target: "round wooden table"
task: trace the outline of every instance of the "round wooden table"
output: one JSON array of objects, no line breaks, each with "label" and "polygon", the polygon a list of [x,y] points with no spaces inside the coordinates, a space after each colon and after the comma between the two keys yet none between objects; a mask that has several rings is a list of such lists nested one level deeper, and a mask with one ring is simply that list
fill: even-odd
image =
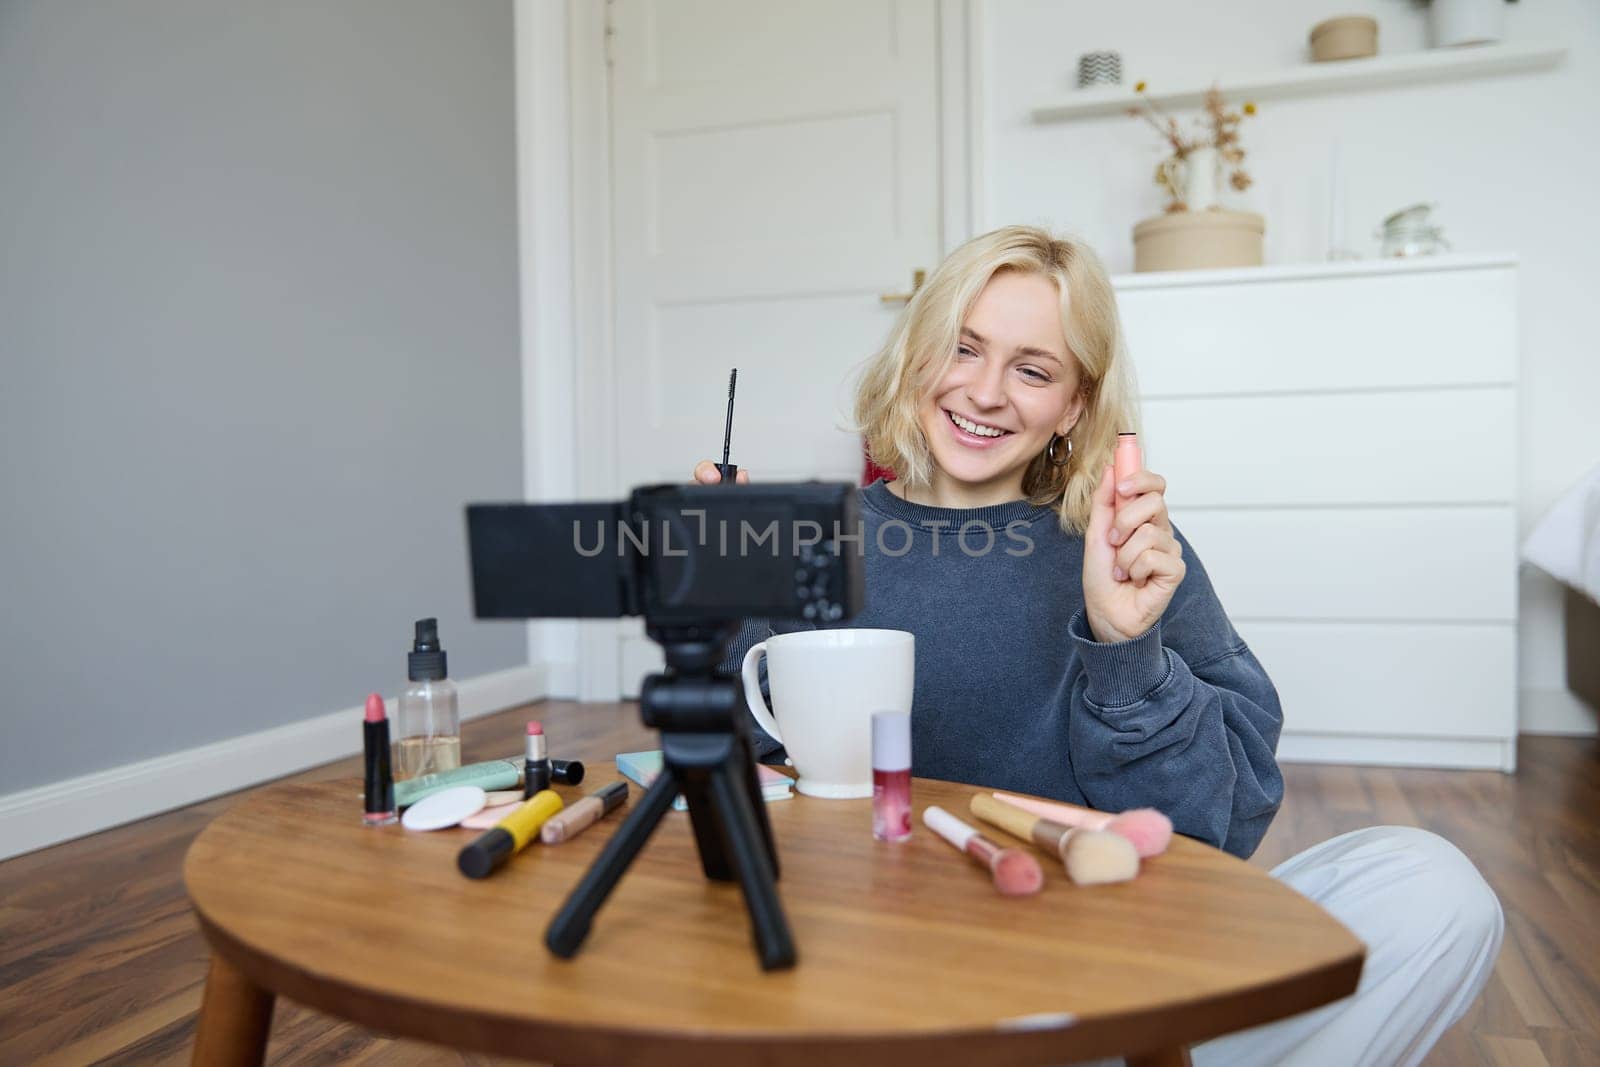
[{"label": "round wooden table", "polygon": [[[411,832],[360,825],[359,781],[286,784],[259,791],[215,819],[186,855],[185,882],[214,955],[195,1046],[196,1064],[260,1063],[276,994],[383,1032],[479,1051],[564,1064],[1023,1064],[1121,1054],[1138,1063],[1184,1063],[1189,1044],[1316,1007],[1353,992],[1363,963],[1363,945],[1316,905],[1234,857],[1181,837],[1128,885],[1077,888],[1049,861],[1044,892],[1020,900],[996,895],[986,872],[919,824],[921,809],[936,803],[965,818],[972,787],[917,779],[912,795],[919,820],[912,840],[891,846],[870,837],[870,802],[796,797],[768,805],[782,865],[779,889],[800,955],[792,971],[761,972],[739,888],[703,878],[686,813],[671,812],[604,908],[576,959],[555,959],[542,944],[547,923],[621,818],[621,811],[560,847],[534,843],[486,881],[460,875],[455,856],[474,831]],[[581,789],[559,789],[569,801],[616,777],[612,765],[595,765]]]}]

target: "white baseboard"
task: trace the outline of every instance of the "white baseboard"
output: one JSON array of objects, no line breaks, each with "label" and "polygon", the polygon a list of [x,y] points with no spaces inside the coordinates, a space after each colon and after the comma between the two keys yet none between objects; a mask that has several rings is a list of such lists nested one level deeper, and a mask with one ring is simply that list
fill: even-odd
[{"label": "white baseboard", "polygon": [[1599,732],[1600,715],[1567,689],[1524,688],[1519,691],[1519,728],[1523,733],[1565,736],[1594,736]]},{"label": "white baseboard", "polygon": [[[83,836],[359,753],[361,749],[360,707],[354,707],[15,793],[0,797],[0,860]],[[541,663],[507,669],[457,681],[460,716],[466,720],[547,697],[547,670]]]},{"label": "white baseboard", "polygon": [[1509,773],[1515,770],[1515,742],[1498,739],[1465,739],[1354,736],[1285,732],[1280,739],[1276,755],[1281,762],[1330,763],[1429,768],[1500,770]]},{"label": "white baseboard", "polygon": [[547,680],[547,696],[552,699],[577,700],[579,692],[578,663],[570,662],[546,662]]}]

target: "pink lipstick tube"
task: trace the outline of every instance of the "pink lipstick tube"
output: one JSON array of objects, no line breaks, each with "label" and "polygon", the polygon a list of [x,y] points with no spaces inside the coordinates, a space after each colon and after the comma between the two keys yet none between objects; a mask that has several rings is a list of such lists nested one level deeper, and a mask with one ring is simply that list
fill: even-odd
[{"label": "pink lipstick tube", "polygon": [[540,721],[529,721],[526,726],[524,772],[524,796],[529,799],[550,787],[552,776],[552,768],[548,753],[547,741]]},{"label": "pink lipstick tube", "polygon": [[[1114,458],[1114,478],[1117,485],[1143,469],[1142,452],[1137,433],[1133,432],[1119,432]],[[1119,495],[1115,500],[1120,505],[1121,499]]]},{"label": "pink lipstick tube", "polygon": [[367,699],[364,712],[363,732],[364,738],[364,823],[369,826],[387,825],[396,822],[398,817],[391,769],[389,732],[385,705],[382,696],[373,692]]}]

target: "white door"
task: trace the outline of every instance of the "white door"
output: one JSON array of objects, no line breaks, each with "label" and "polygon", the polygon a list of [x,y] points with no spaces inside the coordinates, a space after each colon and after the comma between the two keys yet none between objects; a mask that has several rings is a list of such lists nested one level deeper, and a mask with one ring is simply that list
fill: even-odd
[{"label": "white door", "polygon": [[[862,463],[860,439],[847,430],[854,373],[885,336],[902,305],[883,302],[881,295],[909,289],[913,270],[933,267],[941,248],[939,56],[939,5],[931,0],[807,0],[803,4],[744,0],[614,0],[611,30],[615,427],[620,486],[688,479],[695,460],[720,457],[729,369],[740,370],[731,459],[760,480],[859,479]],[[619,691],[636,695],[641,676],[661,662],[637,621],[621,627]]]}]

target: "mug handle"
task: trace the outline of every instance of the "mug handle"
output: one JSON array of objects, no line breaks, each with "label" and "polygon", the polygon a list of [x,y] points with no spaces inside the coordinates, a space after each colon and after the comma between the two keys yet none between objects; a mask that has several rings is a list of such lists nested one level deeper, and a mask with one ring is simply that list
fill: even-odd
[{"label": "mug handle", "polygon": [[747,651],[742,661],[741,672],[747,703],[752,715],[760,726],[777,742],[783,743],[777,724],[761,691],[759,671],[759,657],[766,653],[767,642],[758,642]]}]

